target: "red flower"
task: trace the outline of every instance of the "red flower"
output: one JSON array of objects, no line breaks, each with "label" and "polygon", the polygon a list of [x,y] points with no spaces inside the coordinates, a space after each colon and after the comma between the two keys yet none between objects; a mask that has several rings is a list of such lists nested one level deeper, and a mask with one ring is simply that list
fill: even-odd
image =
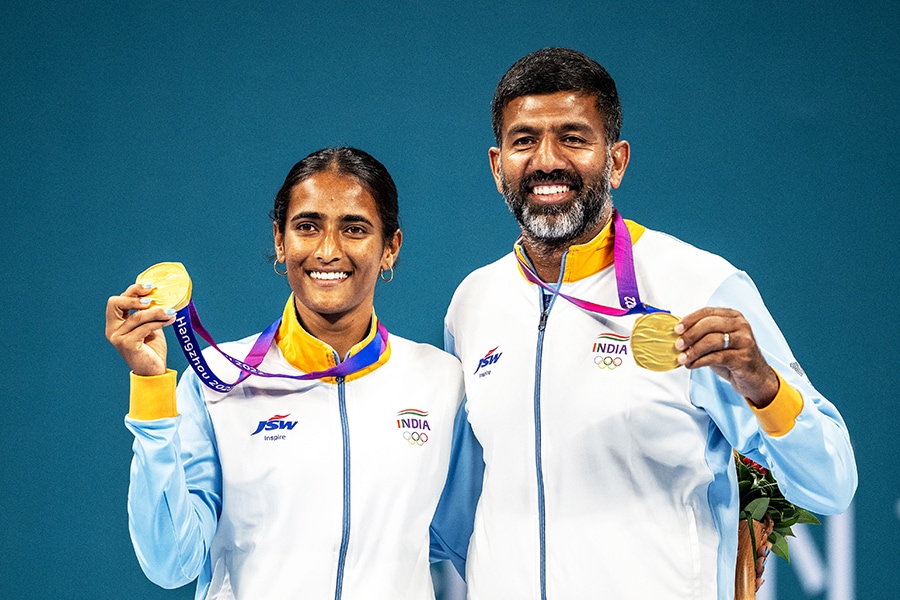
[{"label": "red flower", "polygon": [[760,472],[761,475],[765,476],[768,472],[766,468],[746,457],[742,457],[742,462],[747,465]]}]

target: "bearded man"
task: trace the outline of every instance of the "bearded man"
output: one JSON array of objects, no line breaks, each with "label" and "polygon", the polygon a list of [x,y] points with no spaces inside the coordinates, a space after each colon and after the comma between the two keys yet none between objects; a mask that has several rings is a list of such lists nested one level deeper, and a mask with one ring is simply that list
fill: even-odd
[{"label": "bearded man", "polygon": [[587,598],[732,598],[734,591],[739,502],[732,449],[773,470],[787,499],[820,514],[840,513],[851,503],[858,480],[847,428],[837,410],[807,379],[748,276],[724,259],[622,218],[612,205],[611,190],[620,186],[630,158],[629,142],[619,139],[622,115],[615,83],[603,67],[581,53],[559,48],[540,50],[516,62],[499,82],[491,109],[497,146],[488,152],[495,181],[522,230],[511,254],[470,274],[456,290],[445,320],[447,346],[463,363],[467,399],[457,418],[450,476],[432,526],[434,558],[450,558],[468,583],[469,599],[568,600]]}]

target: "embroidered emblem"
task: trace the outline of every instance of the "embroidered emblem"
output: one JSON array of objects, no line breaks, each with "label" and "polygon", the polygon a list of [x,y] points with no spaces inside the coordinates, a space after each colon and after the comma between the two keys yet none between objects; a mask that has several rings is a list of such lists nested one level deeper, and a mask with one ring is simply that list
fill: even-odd
[{"label": "embroidered emblem", "polygon": [[484,371],[478,372],[484,367],[488,367],[498,362],[502,354],[501,352],[497,352],[499,345],[486,353],[484,357],[480,359],[475,371],[473,374],[478,374],[480,378],[488,375],[492,372],[489,369]]},{"label": "embroidered emblem", "polygon": [[254,436],[263,431],[270,432],[276,432],[271,435],[264,435],[264,441],[276,441],[286,439],[286,435],[281,431],[288,431],[292,430],[298,421],[286,421],[290,414],[280,415],[277,414],[264,421],[259,421],[257,428],[250,436]]},{"label": "embroidered emblem", "polygon": [[591,351],[594,355],[593,361],[597,368],[603,370],[614,370],[623,364],[623,356],[628,356],[628,342],[631,336],[609,332],[605,332],[598,335],[591,348]]},{"label": "embroidered emblem", "polygon": [[431,430],[430,426],[426,418],[429,412],[418,409],[411,408],[402,410],[397,413],[397,427],[401,430],[403,439],[413,446],[422,446],[428,441],[429,437],[426,432]]}]

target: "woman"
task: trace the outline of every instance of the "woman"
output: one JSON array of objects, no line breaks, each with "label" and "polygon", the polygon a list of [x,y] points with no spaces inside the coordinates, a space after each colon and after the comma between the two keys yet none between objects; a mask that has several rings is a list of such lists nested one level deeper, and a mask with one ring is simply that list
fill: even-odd
[{"label": "woman", "polygon": [[[173,312],[146,302],[153,288],[136,284],[107,302],[107,336],[133,370],[130,412],[125,423],[135,436],[128,505],[130,531],[138,558],[147,576],[162,587],[177,587],[199,577],[196,598],[432,598],[428,529],[446,474],[453,420],[463,394],[460,366],[455,358],[430,346],[391,336],[383,350],[360,365],[357,360],[381,333],[372,305],[378,275],[389,282],[401,244],[396,187],[383,165],[366,153],[349,147],[317,151],[293,166],[277,196],[272,215],[277,273],[286,276],[292,292],[259,371],[295,376],[320,372],[320,378],[306,381],[281,377],[250,376],[224,394],[208,388],[189,368],[175,389],[175,372],[166,369],[164,327],[175,322]],[[240,372],[217,351],[203,352],[210,368],[225,381],[236,381]],[[224,354],[243,359],[258,336],[219,346]],[[339,376],[328,370],[353,361],[354,371]]]}]

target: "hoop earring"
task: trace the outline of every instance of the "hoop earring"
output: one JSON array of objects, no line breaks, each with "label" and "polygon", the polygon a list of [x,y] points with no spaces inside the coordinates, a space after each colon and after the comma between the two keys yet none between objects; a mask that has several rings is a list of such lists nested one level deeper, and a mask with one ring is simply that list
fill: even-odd
[{"label": "hoop earring", "polygon": [[287,267],[284,272],[282,272],[278,271],[277,266],[280,262],[276,259],[273,263],[273,268],[274,272],[280,276],[286,276],[287,272]]},{"label": "hoop earring", "polygon": [[394,277],[394,273],[393,266],[389,266],[388,270],[390,271],[390,277],[386,279],[384,275],[385,269],[382,269],[380,275],[381,280],[387,283],[391,282],[392,281]]}]

